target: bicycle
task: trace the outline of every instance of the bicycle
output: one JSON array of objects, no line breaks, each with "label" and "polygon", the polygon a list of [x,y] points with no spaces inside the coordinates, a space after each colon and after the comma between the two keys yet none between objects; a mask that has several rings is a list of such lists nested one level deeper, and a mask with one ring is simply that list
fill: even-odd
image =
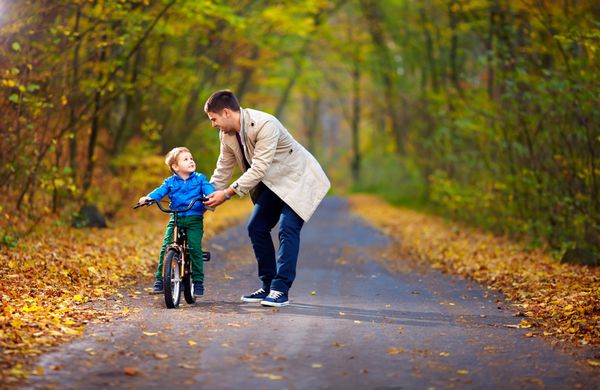
[{"label": "bicycle", "polygon": [[[193,199],[186,209],[178,210],[165,209],[159,201],[153,200],[142,203],[138,203],[132,207],[136,209],[143,206],[147,207],[155,203],[161,211],[172,214],[174,225],[172,242],[167,248],[163,263],[163,278],[165,305],[170,309],[179,307],[182,283],[185,300],[188,304],[192,304],[196,302],[191,272],[191,263],[189,253],[189,248],[186,229],[178,226],[178,215],[191,209],[197,201],[207,201],[205,197]],[[202,254],[203,261],[210,261],[211,257],[210,252],[204,250]]]}]

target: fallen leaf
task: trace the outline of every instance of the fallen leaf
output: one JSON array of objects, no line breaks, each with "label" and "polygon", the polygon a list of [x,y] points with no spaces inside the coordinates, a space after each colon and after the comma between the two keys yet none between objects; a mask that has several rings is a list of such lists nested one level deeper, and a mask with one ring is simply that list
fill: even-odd
[{"label": "fallen leaf", "polygon": [[137,368],[133,367],[125,367],[123,370],[124,374],[128,376],[135,376],[139,374],[139,370]]},{"label": "fallen leaf", "polygon": [[315,291],[311,291],[310,295],[311,293],[311,295],[315,295],[318,293]]},{"label": "fallen leaf", "polygon": [[284,377],[279,375],[257,373],[255,376],[261,378],[267,378],[271,380],[280,380],[284,379]]},{"label": "fallen leaf", "polygon": [[389,347],[387,351],[388,354],[391,355],[397,355],[404,352],[405,350],[402,348],[393,347]]},{"label": "fallen leaf", "polygon": [[450,355],[450,353],[448,352],[440,352],[439,355],[443,357],[451,356]]},{"label": "fallen leaf", "polygon": [[188,340],[189,347],[190,346],[194,346],[198,344],[198,343],[192,340]]},{"label": "fallen leaf", "polygon": [[335,343],[334,341],[333,346],[338,347],[346,347],[351,345],[352,344],[347,344],[336,342]]},{"label": "fallen leaf", "polygon": [[587,363],[591,366],[596,367],[600,367],[600,361],[595,360],[591,359],[587,359]]},{"label": "fallen leaf", "polygon": [[155,354],[154,352],[154,357],[157,359],[162,360],[166,359],[170,356],[168,354],[156,352]]},{"label": "fallen leaf", "polygon": [[147,336],[154,336],[158,334],[158,332],[149,332],[143,331],[143,334]]},{"label": "fallen leaf", "polygon": [[318,363],[315,363],[310,366],[313,368],[321,368],[323,367],[322,364]]},{"label": "fallen leaf", "polygon": [[467,370],[461,369],[463,370],[458,370],[455,372],[462,375],[466,375],[469,374],[469,371]]}]

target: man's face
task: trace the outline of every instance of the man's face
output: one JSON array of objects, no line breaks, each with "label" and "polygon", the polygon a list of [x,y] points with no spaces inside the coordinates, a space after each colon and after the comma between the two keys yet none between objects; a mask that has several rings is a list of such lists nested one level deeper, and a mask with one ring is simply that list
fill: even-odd
[{"label": "man's face", "polygon": [[207,112],[207,116],[211,122],[212,127],[220,129],[221,131],[228,132],[235,131],[236,127],[234,115],[232,115],[232,111],[226,108],[220,113]]}]

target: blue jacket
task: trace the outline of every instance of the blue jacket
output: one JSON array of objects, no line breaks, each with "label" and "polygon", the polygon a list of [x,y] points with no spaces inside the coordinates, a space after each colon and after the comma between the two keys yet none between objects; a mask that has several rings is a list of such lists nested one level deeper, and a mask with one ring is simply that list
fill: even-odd
[{"label": "blue jacket", "polygon": [[[205,175],[195,172],[193,172],[186,181],[176,174],[164,180],[161,186],[152,191],[147,196],[155,200],[160,201],[164,196],[168,195],[170,200],[170,208],[175,210],[186,209],[193,199],[211,194],[215,191],[213,185],[209,183]],[[179,216],[203,215],[205,208],[203,202],[197,201],[192,209],[185,213],[180,213]]]}]

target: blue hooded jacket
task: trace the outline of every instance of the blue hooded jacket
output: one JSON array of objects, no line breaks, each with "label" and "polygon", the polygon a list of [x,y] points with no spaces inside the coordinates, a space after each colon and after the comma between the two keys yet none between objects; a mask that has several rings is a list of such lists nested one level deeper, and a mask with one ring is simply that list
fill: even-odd
[{"label": "blue hooded jacket", "polygon": [[[186,209],[193,199],[211,194],[215,191],[213,185],[209,183],[205,175],[193,171],[186,181],[176,174],[164,180],[161,186],[152,191],[147,196],[155,200],[160,201],[164,196],[168,195],[170,200],[170,208],[175,210]],[[187,212],[178,214],[181,216],[203,215],[205,208],[203,202],[197,201],[192,209]]]}]

